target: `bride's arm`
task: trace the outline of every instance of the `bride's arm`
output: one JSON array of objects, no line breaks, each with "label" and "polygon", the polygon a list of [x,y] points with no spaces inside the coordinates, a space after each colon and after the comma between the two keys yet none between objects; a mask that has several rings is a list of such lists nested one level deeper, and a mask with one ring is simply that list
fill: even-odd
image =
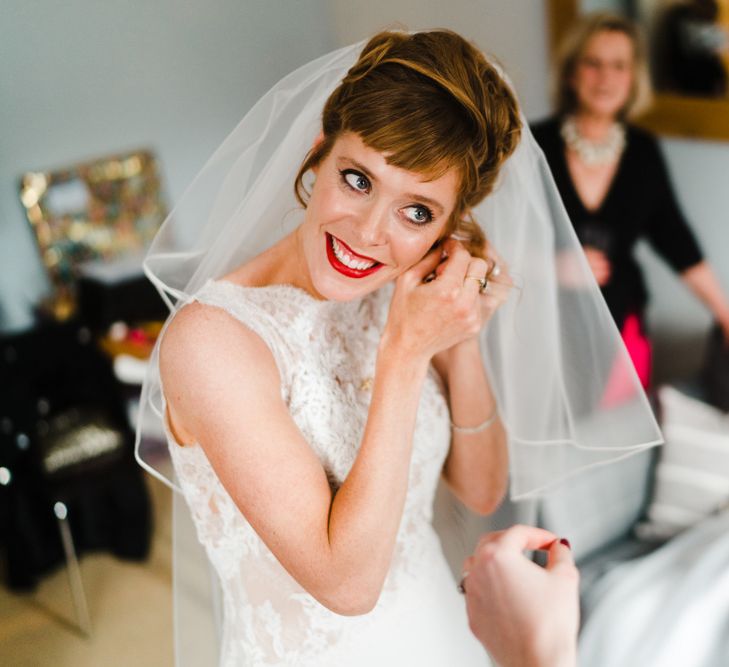
[{"label": "bride's arm", "polygon": [[322,465],[292,419],[282,399],[278,370],[269,348],[252,332],[217,308],[193,304],[182,309],[167,329],[161,349],[161,370],[172,419],[181,418],[181,426],[201,444],[215,472],[239,509],[285,568],[310,593],[324,605],[340,614],[360,614],[368,611],[376,604],[389,564],[404,502],[416,408],[428,361],[408,364],[385,353],[378,358],[370,412],[361,448],[351,472],[334,496]]},{"label": "bride's arm", "polygon": [[371,609],[378,599],[390,562],[405,499],[416,412],[431,355],[476,332],[478,303],[468,291],[477,289],[473,280],[463,289],[468,253],[454,252],[443,278],[423,286],[421,281],[438,263],[439,251],[399,279],[386,331],[380,344],[371,404],[361,446],[354,465],[336,494],[332,494],[322,465],[294,423],[281,397],[279,373],[270,351],[259,337],[219,309],[192,303],[180,311],[166,331],[161,350],[161,372],[173,420],[202,445],[211,464],[241,512],[291,575],[322,604],[341,614],[361,614]]},{"label": "bride's arm", "polygon": [[488,514],[495,510],[506,492],[508,481],[508,453],[506,433],[496,410],[495,399],[487,378],[480,352],[478,338],[460,344],[438,356],[434,363],[445,384],[453,423],[464,428],[477,426],[496,416],[495,420],[489,426],[475,433],[469,433],[453,429],[451,447],[443,472],[446,481],[453,492],[467,507],[480,514]]}]

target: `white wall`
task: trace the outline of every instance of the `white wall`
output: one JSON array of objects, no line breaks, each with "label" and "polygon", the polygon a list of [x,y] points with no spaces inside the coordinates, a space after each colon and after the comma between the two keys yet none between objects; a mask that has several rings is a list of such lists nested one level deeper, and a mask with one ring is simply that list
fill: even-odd
[{"label": "white wall", "polygon": [[548,75],[547,43],[544,2],[540,0],[414,0],[369,0],[365,2],[345,2],[330,0],[333,26],[338,43],[345,44],[363,39],[380,29],[397,26],[413,30],[440,27],[450,28],[472,40],[485,52],[491,54],[503,63],[516,88],[527,117],[538,117],[545,114],[549,108],[546,82]]},{"label": "white wall", "polygon": [[284,0],[130,0],[111,2],[38,0],[4,3],[0,20],[0,329],[21,328],[31,324],[31,305],[47,287],[35,244],[17,197],[18,178],[24,170],[54,168],[119,151],[148,146],[158,151],[169,201],[174,201],[210,154],[263,92],[288,71],[334,46],[325,0],[292,1]]}]

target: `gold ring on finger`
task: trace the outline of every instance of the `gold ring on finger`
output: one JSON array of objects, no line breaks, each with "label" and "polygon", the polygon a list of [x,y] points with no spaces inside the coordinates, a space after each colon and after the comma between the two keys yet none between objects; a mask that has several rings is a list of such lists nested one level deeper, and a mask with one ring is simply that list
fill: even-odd
[{"label": "gold ring on finger", "polygon": [[479,294],[485,294],[488,288],[489,282],[487,277],[482,277],[467,275],[465,279],[469,279],[476,280],[479,284]]}]

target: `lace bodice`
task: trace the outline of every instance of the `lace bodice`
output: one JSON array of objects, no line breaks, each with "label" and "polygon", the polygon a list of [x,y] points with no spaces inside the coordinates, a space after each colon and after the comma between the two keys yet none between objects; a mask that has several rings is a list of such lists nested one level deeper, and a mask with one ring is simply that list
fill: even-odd
[{"label": "lace bodice", "polygon": [[[434,494],[449,445],[448,409],[436,372],[431,369],[423,388],[415,431],[408,490],[391,566],[381,597],[372,613],[347,618],[331,612],[307,593],[282,567],[233,502],[198,445],[179,447],[167,432],[175,470],[193,518],[199,537],[220,579],[223,594],[224,622],[221,656],[222,665],[369,665],[376,664],[461,665],[484,664],[485,654],[468,632],[462,601],[457,594],[431,523]],[[249,288],[222,281],[208,281],[195,297],[199,302],[224,309],[259,335],[270,348],[280,372],[282,396],[297,426],[322,463],[334,490],[346,477],[356,457],[367,419],[377,347],[387,315],[391,290],[386,287],[360,301],[342,303],[316,300],[299,288],[283,285]],[[453,651],[468,650],[468,662],[452,662]],[[404,658],[390,662],[402,648]]]}]

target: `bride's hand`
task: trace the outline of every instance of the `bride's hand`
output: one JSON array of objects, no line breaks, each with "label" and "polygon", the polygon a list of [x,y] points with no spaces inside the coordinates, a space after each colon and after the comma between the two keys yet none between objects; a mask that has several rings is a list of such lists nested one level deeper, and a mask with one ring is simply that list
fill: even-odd
[{"label": "bride's hand", "polygon": [[[488,265],[487,273],[489,284],[485,294],[480,295],[480,301],[482,320],[481,329],[489,321],[498,308],[507,301],[513,284],[506,265],[502,258],[489,245],[486,261]],[[433,360],[434,365],[444,379],[448,370],[457,357],[465,359],[480,358],[480,350],[477,337],[474,336],[434,355]],[[473,269],[469,267],[469,274],[473,273]]]},{"label": "bride's hand", "polygon": [[[495,310],[508,296],[510,282],[502,272],[497,279],[491,279],[486,293],[479,294],[480,282],[493,268],[493,263],[470,255],[460,242],[454,239],[447,239],[441,247],[433,250],[422,260],[397,279],[382,345],[395,348],[398,354],[429,360],[436,354],[476,336]],[[434,279],[424,282],[432,274]]]}]

